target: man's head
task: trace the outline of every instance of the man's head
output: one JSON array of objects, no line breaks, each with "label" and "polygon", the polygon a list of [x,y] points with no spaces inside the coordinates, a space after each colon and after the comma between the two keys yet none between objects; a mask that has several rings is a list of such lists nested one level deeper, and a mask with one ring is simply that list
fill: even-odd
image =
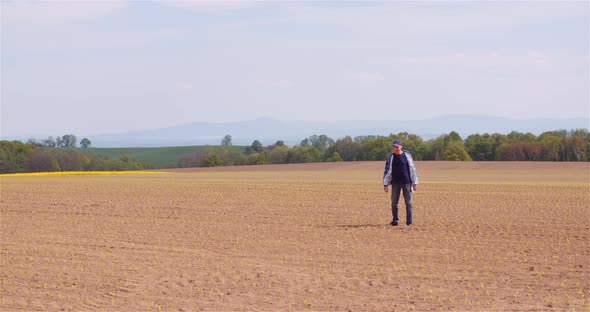
[{"label": "man's head", "polygon": [[401,155],[403,145],[401,140],[394,140],[392,144],[392,148],[394,152],[395,153],[399,155],[400,153]]}]

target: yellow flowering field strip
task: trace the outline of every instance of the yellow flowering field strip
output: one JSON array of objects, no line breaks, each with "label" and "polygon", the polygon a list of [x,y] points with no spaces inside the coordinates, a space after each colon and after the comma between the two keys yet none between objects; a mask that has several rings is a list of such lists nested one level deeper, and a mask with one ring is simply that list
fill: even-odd
[{"label": "yellow flowering field strip", "polygon": [[66,171],[62,172],[44,172],[22,173],[4,174],[0,174],[0,177],[20,177],[33,176],[37,177],[42,176],[70,176],[93,175],[128,175],[151,174],[162,174],[170,172],[154,171]]}]

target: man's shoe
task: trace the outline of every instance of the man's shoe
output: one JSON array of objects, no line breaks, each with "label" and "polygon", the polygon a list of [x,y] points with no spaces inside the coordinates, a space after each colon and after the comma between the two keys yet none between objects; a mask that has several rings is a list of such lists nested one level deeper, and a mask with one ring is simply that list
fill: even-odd
[{"label": "man's shoe", "polygon": [[388,225],[393,226],[398,226],[398,223],[397,223],[393,221]]}]

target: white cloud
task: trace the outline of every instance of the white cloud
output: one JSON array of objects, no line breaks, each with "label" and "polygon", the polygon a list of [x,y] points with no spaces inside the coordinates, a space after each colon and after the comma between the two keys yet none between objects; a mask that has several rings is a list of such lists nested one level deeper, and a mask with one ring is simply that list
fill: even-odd
[{"label": "white cloud", "polygon": [[529,50],[525,53],[517,54],[506,54],[497,52],[477,53],[466,53],[460,52],[452,54],[417,56],[410,56],[397,58],[396,62],[410,65],[441,66],[456,66],[479,67],[513,66],[534,65],[549,65],[551,61],[550,57],[546,54],[542,52],[534,50]]},{"label": "white cloud", "polygon": [[178,8],[194,10],[199,11],[208,11],[231,10],[236,10],[249,8],[257,5],[261,3],[259,1],[245,0],[219,1],[210,1],[188,0],[161,0],[160,3],[163,6],[174,7]]},{"label": "white cloud", "polygon": [[384,75],[380,72],[356,72],[354,73],[345,73],[344,76],[345,79],[359,82],[364,83],[372,83],[384,81],[385,79]]},{"label": "white cloud", "polygon": [[176,82],[174,85],[174,89],[178,92],[185,92],[192,91],[194,88],[193,84],[188,82]]},{"label": "white cloud", "polygon": [[[523,28],[551,23],[559,24],[580,16],[586,16],[589,8],[587,3],[573,1],[569,2],[457,2],[452,1],[430,2],[403,2],[393,1],[361,3],[357,5],[342,5],[332,4],[320,5],[316,3],[286,1],[282,2],[273,2],[274,6],[284,8],[264,22],[275,25],[314,25],[319,28],[329,26],[347,31],[350,37],[359,36],[368,41],[375,38],[404,40],[409,39],[416,40],[422,38],[435,39],[441,36],[452,38],[480,37],[482,33],[514,31]],[[503,17],[499,21],[498,16]]]},{"label": "white cloud", "polygon": [[61,23],[76,20],[91,19],[108,15],[127,6],[127,1],[123,0],[95,1],[83,0],[77,1],[45,1],[41,2],[13,1],[8,2],[4,1],[1,3],[3,24],[13,25],[42,26],[49,24]]},{"label": "white cloud", "polygon": [[293,81],[284,79],[260,79],[254,81],[253,84],[256,88],[267,89],[287,89],[292,88],[296,85]]},{"label": "white cloud", "polygon": [[546,65],[550,62],[548,56],[541,52],[534,50],[529,50],[527,53],[528,56],[530,61],[531,62],[537,65]]}]

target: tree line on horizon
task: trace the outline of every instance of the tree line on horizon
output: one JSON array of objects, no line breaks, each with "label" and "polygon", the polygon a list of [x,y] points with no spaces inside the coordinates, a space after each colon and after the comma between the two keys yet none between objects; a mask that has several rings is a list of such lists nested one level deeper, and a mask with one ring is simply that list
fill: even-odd
[{"label": "tree line on horizon", "polygon": [[65,135],[69,140],[62,141],[58,144],[53,145],[47,140],[41,142],[31,139],[24,143],[17,141],[0,141],[0,173],[41,172],[72,171],[114,171],[133,170],[152,169],[156,166],[151,165],[128,156],[123,156],[116,158],[100,155],[93,155],[82,152],[83,148],[88,147],[83,145],[81,149],[76,148],[76,138],[72,135]]},{"label": "tree line on horizon", "polygon": [[[67,134],[62,136],[58,136],[54,139],[51,135],[47,138],[40,141],[34,138],[31,138],[26,142],[27,144],[39,147],[46,147],[69,148],[74,148],[78,147],[77,136],[73,134]],[[91,141],[87,138],[83,138],[80,142],[80,148],[87,148],[91,146]]]},{"label": "tree line on horizon", "polygon": [[[336,140],[324,135],[313,135],[302,140],[300,144],[289,148],[280,140],[273,144],[265,147],[257,139],[242,152],[235,150],[207,148],[182,156],[177,163],[177,167],[204,167],[241,165],[349,161],[384,160],[391,152],[391,145],[394,139],[403,140],[404,148],[410,152],[415,160],[480,161],[589,161],[590,149],[590,135],[587,129],[546,131],[538,136],[533,134],[514,131],[507,134],[492,133],[473,134],[464,139],[455,131],[427,141],[417,135],[404,132],[387,136],[358,136],[353,138],[349,136]],[[221,141],[222,146],[232,145],[229,133]]]},{"label": "tree line on horizon", "polygon": [[[54,138],[50,136],[44,140],[39,140],[32,138],[25,143],[18,141],[0,141],[0,173],[37,172],[76,171],[114,171],[133,170],[152,169],[156,167],[149,164],[128,156],[123,156],[116,158],[100,155],[93,155],[85,153],[78,149],[78,145],[77,136],[73,134],[68,134]],[[83,138],[80,142],[80,148],[85,149],[91,145],[91,141],[87,138]]]},{"label": "tree line on horizon", "polygon": [[[391,153],[391,145],[394,140],[398,139],[403,141],[404,148],[410,152],[415,160],[488,161],[590,161],[590,135],[587,129],[568,130],[547,131],[537,136],[531,133],[524,133],[513,131],[507,134],[492,133],[473,134],[464,139],[455,131],[427,141],[417,135],[404,132],[382,136],[373,135],[352,137],[348,136],[335,140],[325,135],[313,135],[304,139],[297,145],[289,147],[281,139],[272,145],[264,146],[258,139],[242,150],[228,147],[232,144],[231,134],[222,138],[221,147],[205,147],[179,157],[175,166],[181,168],[244,165],[350,161],[385,160]],[[73,134],[59,137],[61,143],[53,145],[49,139],[40,142],[32,139],[24,143],[17,141],[0,141],[0,173],[68,171],[111,171],[152,169],[157,167],[129,156],[113,157],[84,153],[84,149],[76,148],[76,138]]]}]

